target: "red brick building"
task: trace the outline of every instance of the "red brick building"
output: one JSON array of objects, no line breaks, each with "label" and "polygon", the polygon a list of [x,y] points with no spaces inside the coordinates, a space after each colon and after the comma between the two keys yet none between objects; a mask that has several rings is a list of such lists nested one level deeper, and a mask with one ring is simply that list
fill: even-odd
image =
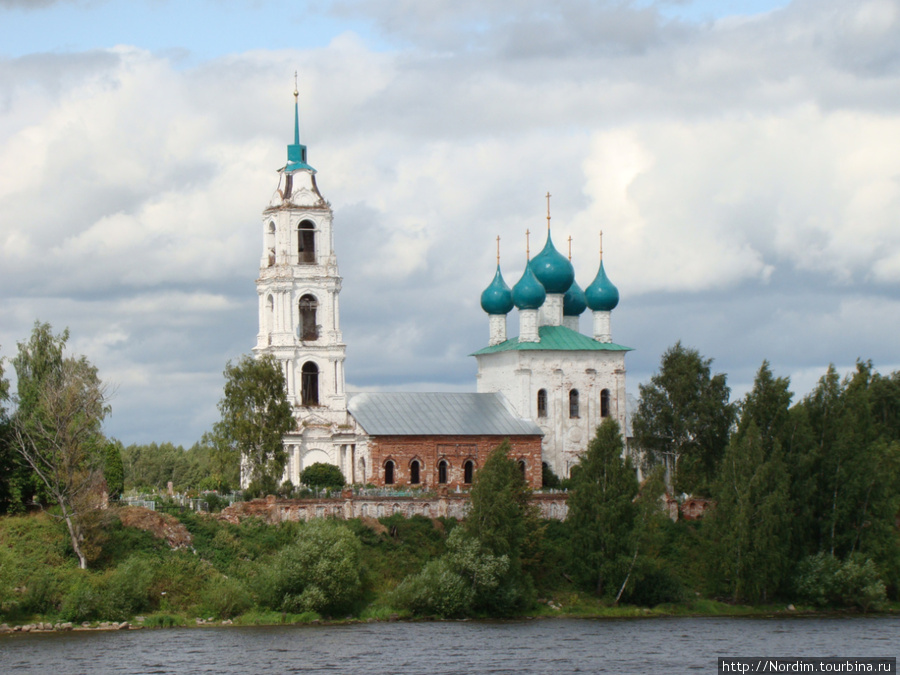
[{"label": "red brick building", "polygon": [[367,473],[367,481],[379,486],[418,486],[432,488],[443,486],[453,489],[469,486],[492,450],[508,438],[510,445],[509,456],[520,466],[527,483],[533,490],[541,487],[542,470],[541,449],[542,433],[534,422],[517,418],[502,394],[489,393],[359,393],[350,395],[348,410],[365,435],[370,464]]}]

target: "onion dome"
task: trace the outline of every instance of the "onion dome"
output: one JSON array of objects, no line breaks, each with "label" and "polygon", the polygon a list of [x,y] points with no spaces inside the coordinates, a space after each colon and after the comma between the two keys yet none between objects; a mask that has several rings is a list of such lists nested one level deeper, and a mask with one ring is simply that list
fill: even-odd
[{"label": "onion dome", "polygon": [[616,307],[619,301],[619,292],[615,285],[610,281],[605,272],[602,260],[597,274],[595,278],[585,291],[585,295],[587,306],[594,311],[610,311]]},{"label": "onion dome", "polygon": [[563,294],[569,289],[574,280],[574,269],[570,261],[556,250],[552,242],[548,228],[548,236],[545,246],[542,251],[531,260],[530,265],[537,279],[544,287],[546,293]]},{"label": "onion dome", "polygon": [[521,310],[539,309],[546,298],[546,292],[544,287],[538,280],[531,268],[531,264],[526,264],[525,269],[521,278],[515,285],[512,290],[512,298],[516,307]]},{"label": "onion dome", "polygon": [[481,307],[488,315],[504,315],[509,313],[512,309],[514,305],[512,293],[502,276],[499,264],[494,278],[490,285],[485,289],[481,295]]},{"label": "onion dome", "polygon": [[563,316],[579,316],[585,311],[587,304],[585,293],[581,288],[576,281],[573,281],[571,286],[565,294],[563,300]]}]

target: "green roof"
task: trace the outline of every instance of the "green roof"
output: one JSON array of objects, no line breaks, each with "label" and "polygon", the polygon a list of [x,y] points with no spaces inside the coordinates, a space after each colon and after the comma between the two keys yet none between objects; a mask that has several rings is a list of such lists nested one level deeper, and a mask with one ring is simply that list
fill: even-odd
[{"label": "green roof", "polygon": [[539,330],[540,342],[520,342],[518,337],[510,339],[497,345],[489,346],[475,352],[469,356],[477,356],[499,352],[519,350],[572,351],[631,351],[631,348],[613,343],[606,343],[597,341],[587,336],[563,326],[541,326]]}]

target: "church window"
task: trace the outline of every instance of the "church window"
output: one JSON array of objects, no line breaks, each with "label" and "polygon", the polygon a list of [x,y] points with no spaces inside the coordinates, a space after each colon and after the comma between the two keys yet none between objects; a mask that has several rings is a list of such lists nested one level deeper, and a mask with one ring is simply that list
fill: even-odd
[{"label": "church window", "polygon": [[610,413],[610,393],[609,389],[603,389],[600,394],[600,405],[601,411],[600,413],[602,418],[608,417]]},{"label": "church window", "polygon": [[319,370],[316,364],[312,362],[307,362],[303,364],[301,371],[301,404],[304,406],[315,406],[319,405]]},{"label": "church window", "polygon": [[387,485],[392,485],[394,482],[394,461],[388,460],[384,466],[384,483]]},{"label": "church window", "polygon": [[579,418],[579,395],[578,390],[572,389],[569,393],[569,418]]},{"label": "church window", "polygon": [[315,237],[314,224],[308,220],[303,220],[298,227],[298,262],[302,264],[315,264]]},{"label": "church window", "polygon": [[468,459],[464,464],[464,484],[470,484],[473,482],[474,466],[474,461]]},{"label": "church window", "polygon": [[314,341],[318,339],[317,313],[317,302],[315,297],[309,294],[300,297],[299,306],[300,321],[299,332],[300,341]]},{"label": "church window", "polygon": [[523,479],[527,480],[526,475],[526,463],[524,459],[520,459],[518,462],[518,467],[520,471],[521,475]]},{"label": "church window", "polygon": [[448,481],[448,462],[445,460],[441,460],[438,465],[438,483],[442,484],[446,484]]},{"label": "church window", "polygon": [[417,460],[413,460],[410,465],[410,484],[420,484],[420,462]]},{"label": "church window", "polygon": [[268,295],[266,302],[266,333],[272,333],[274,326],[274,299],[272,295]]},{"label": "church window", "polygon": [[547,417],[547,389],[540,389],[537,394],[537,417]]},{"label": "church window", "polygon": [[273,266],[275,263],[275,237],[276,227],[274,221],[270,221],[268,224],[265,243],[268,266]]}]

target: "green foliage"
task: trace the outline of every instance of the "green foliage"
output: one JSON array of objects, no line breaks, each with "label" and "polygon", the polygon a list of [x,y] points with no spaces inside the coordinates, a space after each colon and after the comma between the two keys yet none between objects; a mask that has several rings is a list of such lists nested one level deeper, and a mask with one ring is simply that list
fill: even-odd
[{"label": "green foliage", "polygon": [[680,493],[707,494],[714,477],[716,466],[726,447],[735,412],[733,405],[729,403],[730,392],[725,374],[711,375],[711,359],[704,359],[696,350],[685,348],[678,342],[663,354],[659,370],[647,385],[640,385],[640,403],[632,421],[636,444],[645,454],[648,465],[664,462],[669,470],[670,489]]},{"label": "green foliage", "polygon": [[510,563],[508,556],[497,556],[486,551],[484,546],[476,539],[466,535],[461,527],[451,532],[447,542],[447,554],[426,564],[422,571],[405,579],[397,588],[392,597],[394,603],[418,615],[448,618],[470,616],[480,611],[502,616],[521,605],[523,599],[520,590],[509,577]]},{"label": "green foliage", "polygon": [[265,594],[264,603],[270,608],[290,612],[316,612],[324,614],[335,614],[348,611],[362,596],[361,544],[348,527],[335,521],[317,520],[308,523],[301,529],[295,543],[284,548],[273,561],[272,576],[269,588]]},{"label": "green foliage", "polygon": [[865,611],[879,608],[886,599],[885,585],[879,577],[876,566],[872,560],[855,553],[844,561],[826,553],[820,553],[802,560],[798,568],[796,583],[797,592],[810,603],[822,607],[857,607]]},{"label": "green foliage", "polygon": [[213,434],[217,440],[216,445],[233,456],[241,458],[246,464],[250,480],[257,489],[273,494],[282,475],[287,457],[282,441],[284,434],[294,428],[295,422],[287,397],[283,372],[277,361],[270,354],[257,358],[245,356],[235,365],[228,363],[224,372],[226,381],[223,396],[218,405],[222,419],[215,424]]},{"label": "green foliage", "polygon": [[246,585],[238,579],[221,576],[208,581],[201,594],[200,603],[202,616],[211,616],[221,619],[229,619],[248,611],[253,605],[253,598]]},{"label": "green foliage", "polygon": [[535,525],[536,515],[528,501],[530,492],[519,468],[513,460],[508,457],[509,441],[505,440],[492,451],[481,470],[476,473],[470,496],[470,509],[463,525],[468,535],[479,540],[488,551],[496,555],[508,555],[514,567],[521,556],[530,524]]},{"label": "green foliage", "polygon": [[102,421],[109,413],[105,387],[98,378],[96,368],[84,358],[62,357],[69,332],[54,337],[50,324],[36,324],[29,342],[18,344],[19,350],[14,362],[18,378],[19,405],[14,422],[15,442],[17,448],[43,484],[50,499],[59,506],[69,531],[72,546],[82,568],[86,568],[89,527],[85,525],[84,518],[100,506],[99,496],[102,480],[106,441],[101,432]]},{"label": "green foliage", "polygon": [[713,487],[713,495],[716,505],[705,524],[707,563],[711,581],[736,601],[753,602],[765,601],[775,595],[787,575],[790,565],[790,479],[781,448],[790,438],[790,392],[787,378],[773,378],[767,362],[763,363],[757,374],[753,390],[743,400],[738,430],[728,445]]},{"label": "green foliage", "polygon": [[140,445],[132,444],[121,450],[125,474],[125,489],[141,489],[164,492],[168,484],[172,482],[174,491],[182,493],[192,490],[209,490],[230,491],[239,482],[239,456],[222,451],[213,445],[216,439],[210,434],[205,434],[202,442],[196,443],[188,449],[168,443]]},{"label": "green foliage", "polygon": [[573,574],[580,586],[601,596],[616,593],[625,576],[622,572],[622,560],[631,560],[636,548],[634,533],[637,511],[634,501],[638,493],[638,480],[629,459],[622,460],[624,446],[617,421],[608,417],[600,426],[572,475],[573,486],[570,492],[568,520],[572,529]]},{"label": "green foliage", "polygon": [[542,463],[542,488],[557,489],[561,487],[561,480],[553,471],[547,463]]},{"label": "green foliage", "polygon": [[317,462],[303,470],[300,476],[300,482],[312,488],[333,488],[337,489],[342,488],[345,484],[345,479],[339,467],[329,464]]},{"label": "green foliage", "polygon": [[105,454],[105,461],[103,469],[103,473],[107,486],[107,491],[110,499],[118,499],[121,495],[124,489],[124,467],[122,457],[122,453],[123,447],[120,441],[114,440],[107,444]]}]

